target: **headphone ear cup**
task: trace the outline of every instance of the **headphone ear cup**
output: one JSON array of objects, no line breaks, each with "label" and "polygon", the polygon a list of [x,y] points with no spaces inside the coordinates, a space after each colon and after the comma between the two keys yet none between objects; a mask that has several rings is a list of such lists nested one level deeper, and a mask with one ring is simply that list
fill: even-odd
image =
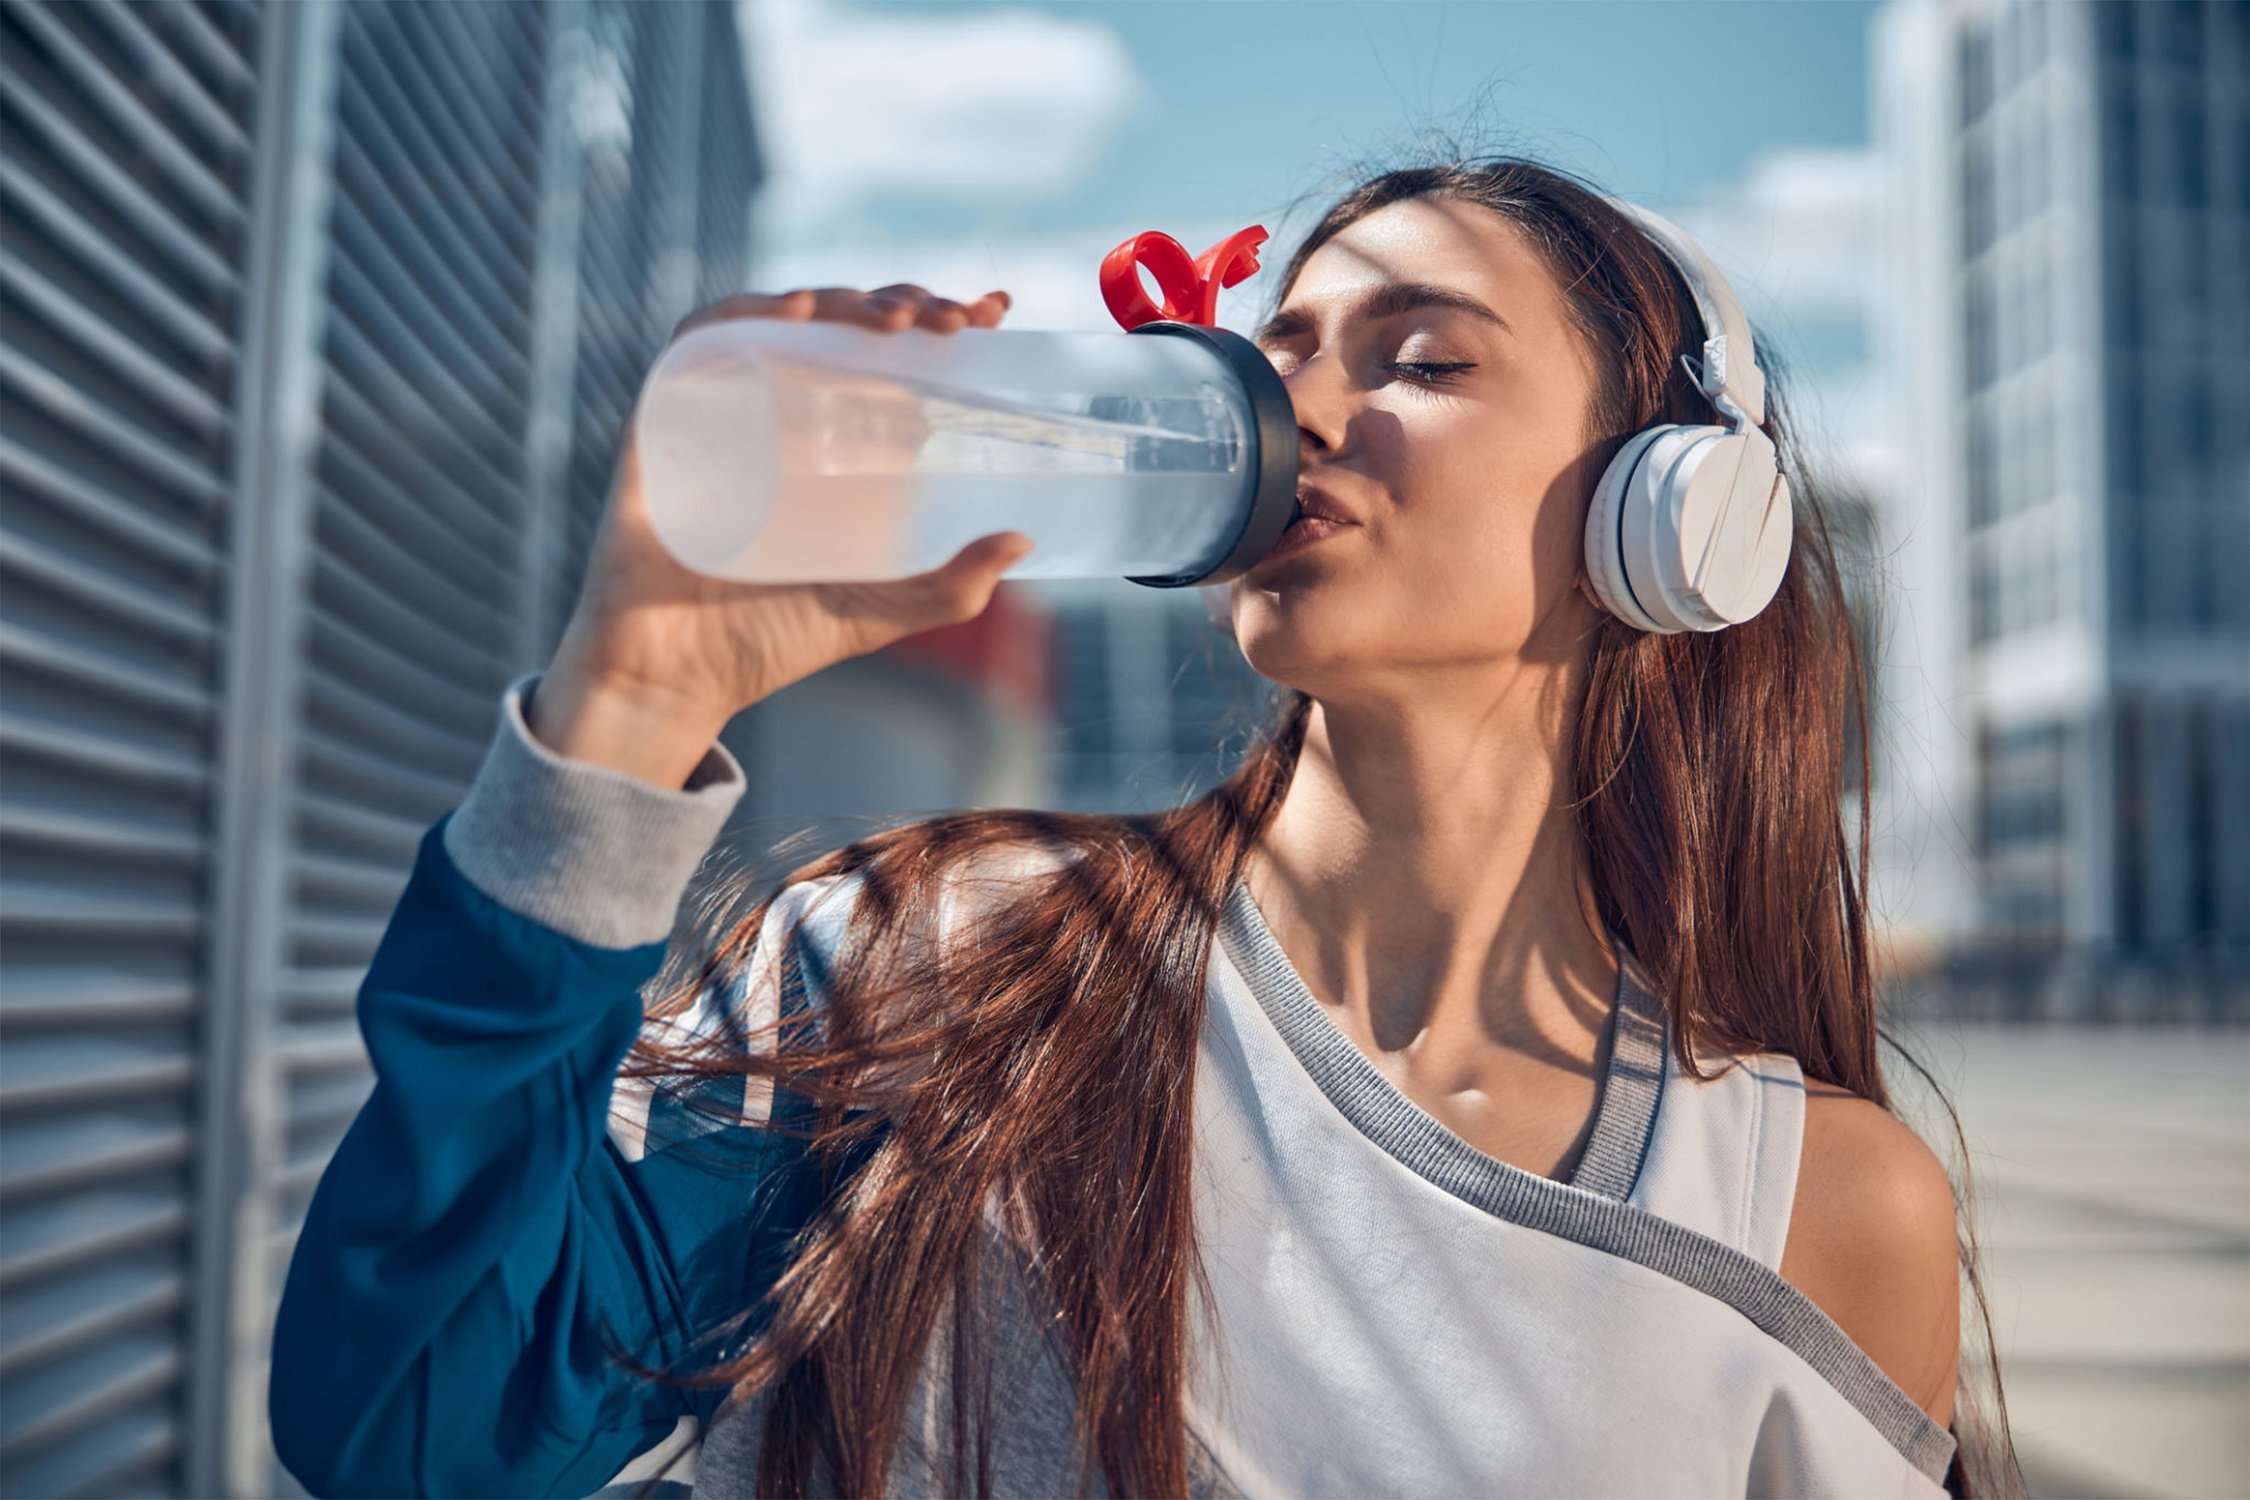
[{"label": "headphone ear cup", "polygon": [[1638,602],[1628,580],[1623,541],[1627,500],[1637,487],[1635,479],[1653,445],[1667,434],[1682,430],[1673,424],[1646,429],[1630,437],[1611,460],[1597,484],[1587,513],[1584,550],[1588,577],[1600,602],[1611,614],[1639,630],[1669,634],[1674,628],[1658,623]]},{"label": "headphone ear cup", "polygon": [[1759,614],[1775,593],[1787,564],[1792,527],[1787,486],[1777,469],[1773,447],[1761,434],[1706,427],[1681,429],[1656,443],[1643,461],[1622,509],[1620,550],[1636,599],[1654,619],[1675,629],[1710,631],[1741,623]]},{"label": "headphone ear cup", "polygon": [[1619,547],[1624,578],[1635,601],[1661,632],[1670,633],[1708,629],[1724,624],[1701,609],[1687,587],[1691,570],[1682,555],[1682,522],[1692,481],[1735,440],[1724,428],[1705,425],[1676,425],[1660,431],[1629,477],[1619,509]]}]

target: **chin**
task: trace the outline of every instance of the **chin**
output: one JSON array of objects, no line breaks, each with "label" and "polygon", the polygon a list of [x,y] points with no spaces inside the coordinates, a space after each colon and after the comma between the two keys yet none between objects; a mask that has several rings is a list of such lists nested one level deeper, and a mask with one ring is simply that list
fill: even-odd
[{"label": "chin", "polygon": [[1235,637],[1248,663],[1260,676],[1282,685],[1317,695],[1350,679],[1367,663],[1370,645],[1364,630],[1338,610],[1318,608],[1304,592],[1261,593],[1238,604],[1234,614]]}]

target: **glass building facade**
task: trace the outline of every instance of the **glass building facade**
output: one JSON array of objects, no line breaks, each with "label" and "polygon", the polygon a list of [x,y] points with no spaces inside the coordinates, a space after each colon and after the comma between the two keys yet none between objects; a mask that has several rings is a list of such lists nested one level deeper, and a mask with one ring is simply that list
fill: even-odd
[{"label": "glass building facade", "polygon": [[1961,0],[1892,6],[1888,146],[1909,258],[1928,271],[1903,304],[1904,338],[1949,355],[1916,371],[1923,454],[1940,520],[1958,553],[1950,583],[1964,595],[1949,709],[1969,743],[1953,798],[1966,811],[1985,937],[2063,955],[2092,981],[2061,988],[2098,996],[2105,970],[2192,970],[2238,988],[2250,959],[2250,592],[2241,583],[2250,555],[2250,5],[2241,0]]}]

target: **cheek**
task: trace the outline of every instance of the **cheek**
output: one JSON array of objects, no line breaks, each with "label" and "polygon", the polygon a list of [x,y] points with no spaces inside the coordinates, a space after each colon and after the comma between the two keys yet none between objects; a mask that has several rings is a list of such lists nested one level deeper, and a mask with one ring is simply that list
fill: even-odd
[{"label": "cheek", "polygon": [[1405,571],[1427,586],[1430,606],[1445,605],[1481,632],[1531,620],[1576,582],[1583,514],[1574,483],[1557,472],[1559,460],[1529,443],[1511,442],[1485,421],[1483,431],[1456,431],[1416,445],[1401,465],[1400,507],[1393,519],[1402,551],[1412,554],[1413,564]]}]

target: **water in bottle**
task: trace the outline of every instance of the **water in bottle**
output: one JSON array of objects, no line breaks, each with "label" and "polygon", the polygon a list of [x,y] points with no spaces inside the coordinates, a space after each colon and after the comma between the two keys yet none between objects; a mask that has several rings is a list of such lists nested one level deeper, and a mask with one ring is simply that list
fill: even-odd
[{"label": "water in bottle", "polygon": [[1286,389],[1260,350],[1231,331],[1182,322],[1149,322],[1127,334],[990,330],[881,332],[837,323],[747,319],[708,324],[676,340],[649,374],[635,412],[635,438],[654,532],[684,565],[712,576],[766,582],[898,578],[938,566],[975,537],[1014,529],[1036,544],[1011,577],[1119,577],[1168,586],[1221,581],[1254,565],[1288,523],[1294,506],[1298,436]]}]

